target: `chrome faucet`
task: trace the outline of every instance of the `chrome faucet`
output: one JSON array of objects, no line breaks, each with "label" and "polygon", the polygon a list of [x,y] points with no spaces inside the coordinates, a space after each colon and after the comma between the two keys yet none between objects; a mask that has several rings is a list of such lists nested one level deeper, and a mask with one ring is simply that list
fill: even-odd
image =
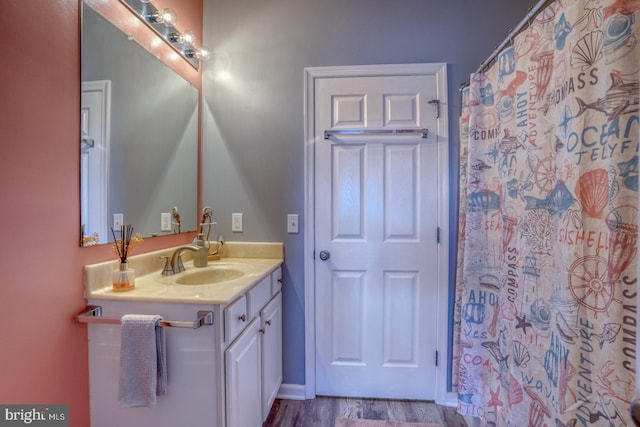
[{"label": "chrome faucet", "polygon": [[184,251],[190,251],[194,252],[193,259],[193,263],[195,267],[206,267],[208,263],[208,247],[204,245],[204,241],[199,239],[196,245],[186,245],[176,248],[171,257],[166,256],[162,257],[166,260],[162,275],[171,275],[179,273],[185,270],[181,256]]},{"label": "chrome faucet", "polygon": [[190,251],[194,252],[193,261],[194,259],[194,266],[200,267],[204,265],[198,265],[197,260],[201,257],[198,257],[198,253],[203,249],[196,246],[190,245],[186,245],[177,248],[173,253],[171,260],[171,264],[175,273],[181,272],[185,270],[184,266],[182,262],[181,254],[185,251]]}]

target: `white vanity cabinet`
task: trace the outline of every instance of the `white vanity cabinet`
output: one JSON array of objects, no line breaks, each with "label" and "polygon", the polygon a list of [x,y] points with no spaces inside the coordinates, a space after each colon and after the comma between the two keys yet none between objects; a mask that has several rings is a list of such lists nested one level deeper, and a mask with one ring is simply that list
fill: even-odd
[{"label": "white vanity cabinet", "polygon": [[[120,326],[115,324],[89,325],[90,396],[92,427],[173,427],[178,425],[186,427],[260,427],[267,416],[282,382],[282,322],[281,271],[280,264],[273,263],[255,284],[245,286],[225,302],[186,302],[150,301],[146,299],[134,300],[135,291],[129,292],[129,300],[122,300],[119,295],[110,298],[89,297],[89,304],[102,306],[102,316],[117,319],[127,313],[163,315],[164,319],[191,321],[199,310],[213,312],[213,325],[192,329],[166,327],[168,383],[166,395],[158,397],[156,408],[119,408],[118,393],[120,358]],[[202,287],[198,292],[205,294]]]},{"label": "white vanity cabinet", "polygon": [[[221,396],[219,385],[222,374],[219,365],[218,344],[214,314],[214,326],[203,326],[198,329],[165,327],[166,341],[167,375],[168,381],[166,395],[158,396],[156,407],[121,408],[118,402],[120,370],[120,343],[121,329],[119,324],[88,324],[89,379],[91,427],[223,427],[219,400]],[[125,314],[161,314],[166,320],[187,321],[195,320],[198,310],[210,311],[214,307],[206,305],[104,300],[89,300],[89,304],[102,306],[102,317],[119,318]]]},{"label": "white vanity cabinet", "polygon": [[[249,291],[244,299],[240,298],[225,309],[225,322],[229,321],[229,334],[226,336],[234,341],[225,349],[226,427],[260,427],[268,415],[282,382],[282,299],[280,289],[281,268],[279,268]],[[239,335],[233,333],[241,323],[248,324]],[[243,312],[240,308],[246,302],[247,309]]]}]

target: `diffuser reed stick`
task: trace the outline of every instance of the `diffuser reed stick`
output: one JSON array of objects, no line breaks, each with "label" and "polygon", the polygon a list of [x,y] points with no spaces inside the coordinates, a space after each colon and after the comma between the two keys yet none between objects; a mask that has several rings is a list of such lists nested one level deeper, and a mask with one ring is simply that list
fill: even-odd
[{"label": "diffuser reed stick", "polygon": [[118,239],[113,228],[111,229],[114,240],[113,249],[114,254],[118,255],[121,263],[126,263],[128,256],[133,248],[135,246],[143,241],[142,237],[139,233],[133,234],[134,228],[130,225],[120,227],[120,232],[121,238]]},{"label": "diffuser reed stick", "polygon": [[135,286],[135,271],[128,266],[127,259],[130,252],[136,244],[141,243],[143,240],[140,234],[133,235],[133,227],[127,224],[126,229],[123,225],[120,230],[121,239],[116,238],[116,233],[112,227],[111,230],[115,241],[112,248],[113,252],[118,255],[120,262],[119,269],[113,272],[113,290],[118,292],[132,290]]}]

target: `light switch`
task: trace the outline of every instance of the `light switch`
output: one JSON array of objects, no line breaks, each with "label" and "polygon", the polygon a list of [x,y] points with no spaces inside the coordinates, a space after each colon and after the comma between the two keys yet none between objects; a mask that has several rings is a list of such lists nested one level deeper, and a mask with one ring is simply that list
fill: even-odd
[{"label": "light switch", "polygon": [[120,231],[122,227],[124,222],[122,213],[115,213],[117,214],[113,214],[113,229],[116,231]]},{"label": "light switch", "polygon": [[241,213],[232,213],[232,232],[243,232],[243,214]]},{"label": "light switch", "polygon": [[171,231],[172,227],[171,220],[171,213],[161,213],[161,231]]},{"label": "light switch", "polygon": [[287,217],[287,232],[290,233],[298,233],[299,231],[299,224],[298,220],[299,218],[298,214],[288,214]]}]

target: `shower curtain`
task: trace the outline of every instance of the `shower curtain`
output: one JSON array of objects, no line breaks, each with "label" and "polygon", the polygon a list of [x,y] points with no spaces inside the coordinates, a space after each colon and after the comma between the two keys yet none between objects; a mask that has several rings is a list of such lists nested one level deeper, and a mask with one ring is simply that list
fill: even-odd
[{"label": "shower curtain", "polygon": [[550,3],[515,37],[485,72],[472,74],[469,86],[463,90],[463,109],[460,122],[461,146],[458,254],[455,300],[453,385],[458,397],[458,412],[480,418],[483,425],[510,426],[630,426],[629,405],[635,391],[637,315],[638,157],[639,136],[640,0],[563,0]]}]

